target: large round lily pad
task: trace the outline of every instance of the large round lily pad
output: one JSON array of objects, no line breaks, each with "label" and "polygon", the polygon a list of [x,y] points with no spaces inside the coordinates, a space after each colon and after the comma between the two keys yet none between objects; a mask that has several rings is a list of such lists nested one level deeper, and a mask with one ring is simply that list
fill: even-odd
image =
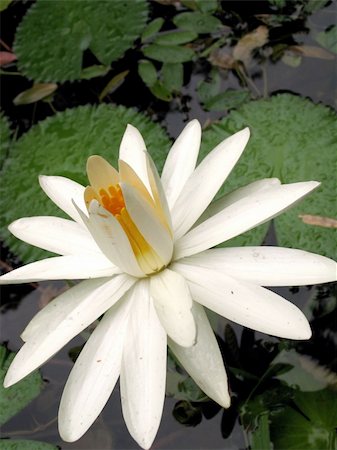
[{"label": "large round lily pad", "polygon": [[6,227],[14,220],[21,217],[41,215],[62,215],[61,211],[51,202],[41,189],[38,182],[38,174],[65,176],[84,185],[88,184],[85,170],[87,157],[92,154],[99,154],[106,158],[116,167],[117,163],[119,145],[127,124],[131,123],[139,129],[143,135],[148,148],[156,163],[161,166],[171,143],[162,128],[141,114],[121,106],[116,107],[102,105],[98,107],[86,106],[68,110],[58,114],[39,123],[14,144],[2,172],[2,183],[0,189],[0,208],[3,213],[0,220],[1,228],[1,236],[14,252],[25,262],[36,260],[46,256],[46,252],[23,243],[11,236]]},{"label": "large round lily pad", "polygon": [[106,0],[94,1],[90,0],[72,1],[60,1],[38,0],[28,11],[16,32],[14,48],[20,70],[29,78],[39,81],[55,81],[59,82],[79,79],[81,75],[83,52],[89,48],[101,63],[107,65],[121,57],[124,53],[142,33],[146,23],[148,11],[148,5],[146,0],[132,0],[132,8],[129,0]]},{"label": "large round lily pad", "polygon": [[[250,127],[252,136],[242,157],[223,188],[226,192],[255,180],[270,177],[278,177],[284,183],[313,180],[319,180],[322,184],[319,188],[296,206],[275,219],[275,225],[278,245],[303,249],[336,258],[336,240],[337,230],[303,223],[299,215],[308,215],[336,217],[336,192],[337,142],[336,115],[330,108],[320,105],[316,105],[310,101],[290,94],[279,94],[267,100],[251,101],[235,111],[205,132],[202,153],[205,154],[225,137],[246,126]],[[266,228],[260,227],[230,242],[225,245],[253,245],[261,243]]]},{"label": "large round lily pad", "polygon": [[1,112],[0,113],[0,167],[2,166],[9,149],[11,132],[8,120],[5,115]]}]

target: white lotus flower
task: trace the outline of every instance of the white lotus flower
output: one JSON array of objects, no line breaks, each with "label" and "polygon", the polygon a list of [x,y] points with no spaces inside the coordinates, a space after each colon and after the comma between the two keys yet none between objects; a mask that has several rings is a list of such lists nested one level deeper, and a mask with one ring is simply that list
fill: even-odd
[{"label": "white lotus flower", "polygon": [[161,418],[165,392],[167,335],[169,346],[184,367],[206,394],[225,408],[230,404],[225,368],[217,343],[204,310],[204,306],[244,326],[276,336],[294,339],[308,339],[312,335],[307,319],[297,307],[263,286],[305,285],[336,280],[336,264],[327,258],[298,250],[272,247],[256,247],[207,249],[236,236],[274,217],[298,201],[320,184],[314,181],[281,185],[278,179],[265,179],[251,184],[210,203],[238,160],[249,138],[249,132],[247,128],[224,140],[195,169],[202,130],[196,119],[187,125],[170,150],[160,180],[140,134],[132,125],[128,126],[121,142],[118,172],[99,156],[89,157],[87,168],[90,186],[85,188],[66,178],[41,176],[40,182],[42,189],[72,220],[53,217],[30,217],[15,221],[8,227],[15,236],[31,244],[61,255],[26,265],[1,277],[1,283],[18,283],[55,279],[86,279],[58,297],[36,315],[21,335],[25,343],[10,366],[5,381],[6,387],[16,383],[45,362],[75,336],[103,314],[103,318],[89,339],[76,362],[64,389],[59,412],[59,430],[64,441],[75,441],[83,435],[95,420],[105,405],[119,377],[123,415],[130,433],[142,448],[149,448],[155,438]]}]

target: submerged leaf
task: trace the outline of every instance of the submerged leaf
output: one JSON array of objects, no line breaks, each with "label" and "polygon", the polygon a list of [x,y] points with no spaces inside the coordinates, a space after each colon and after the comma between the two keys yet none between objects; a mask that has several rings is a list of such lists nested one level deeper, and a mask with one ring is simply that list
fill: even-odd
[{"label": "submerged leaf", "polygon": [[38,101],[50,95],[55,92],[58,86],[54,83],[37,83],[33,87],[26,90],[17,95],[12,102],[16,105],[23,105],[33,103]]},{"label": "submerged leaf", "polygon": [[103,76],[107,74],[109,72],[110,68],[109,66],[99,65],[93,65],[82,70],[81,77],[81,79],[91,79],[97,77]]},{"label": "submerged leaf", "polygon": [[183,85],[183,79],[184,71],[182,63],[164,63],[162,67],[162,80],[163,84],[170,92],[174,91],[179,92]]},{"label": "submerged leaf", "polygon": [[99,96],[99,100],[101,101],[109,94],[110,94],[116,90],[117,90],[124,81],[125,77],[128,75],[129,71],[130,70],[126,70],[114,76],[108,83],[102,91]]},{"label": "submerged leaf", "polygon": [[175,17],[173,21],[175,25],[179,28],[192,31],[198,34],[213,33],[219,30],[222,26],[221,21],[217,18],[209,14],[202,12],[197,11],[195,12],[186,12],[179,14]]}]

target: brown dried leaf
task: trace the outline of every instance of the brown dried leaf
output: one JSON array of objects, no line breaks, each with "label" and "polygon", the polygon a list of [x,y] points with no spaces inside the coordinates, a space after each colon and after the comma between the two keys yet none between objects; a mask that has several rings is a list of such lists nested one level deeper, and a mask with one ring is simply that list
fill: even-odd
[{"label": "brown dried leaf", "polygon": [[242,37],[235,46],[233,50],[233,56],[235,60],[239,60],[243,62],[246,66],[250,64],[252,57],[252,51],[257,48],[260,48],[268,42],[268,36],[269,34],[267,26],[262,25],[257,28],[251,32]]},{"label": "brown dried leaf", "polygon": [[11,63],[11,62],[16,61],[17,58],[15,54],[10,52],[4,51],[0,51],[0,65],[1,67]]},{"label": "brown dried leaf", "polygon": [[298,217],[302,219],[303,223],[311,225],[320,226],[326,228],[337,228],[337,220],[332,218],[325,217],[314,215],[309,215],[305,214],[307,215],[298,215],[300,216]]},{"label": "brown dried leaf", "polygon": [[329,51],[317,46],[300,45],[293,45],[288,48],[288,50],[294,51],[293,52],[304,56],[309,57],[327,60],[331,60],[335,59],[335,55],[330,52]]},{"label": "brown dried leaf", "polygon": [[235,65],[236,62],[232,55],[229,54],[227,49],[223,48],[218,48],[213,51],[210,55],[209,60],[212,65],[225,69],[232,69]]},{"label": "brown dried leaf", "polygon": [[22,105],[27,104],[34,103],[52,94],[57,88],[57,84],[53,83],[38,83],[32,87],[22,92],[15,97],[13,101],[14,105]]}]

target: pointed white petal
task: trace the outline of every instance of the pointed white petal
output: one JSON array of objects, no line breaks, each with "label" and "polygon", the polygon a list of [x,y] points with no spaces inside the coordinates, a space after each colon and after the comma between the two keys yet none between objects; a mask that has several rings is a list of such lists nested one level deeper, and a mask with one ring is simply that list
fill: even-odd
[{"label": "pointed white petal", "polygon": [[106,210],[95,200],[93,200],[90,205],[89,212],[89,219],[82,215],[83,220],[89,231],[92,235],[103,254],[117,266],[125,272],[137,277],[143,277],[144,275],[138,264],[130,243],[122,227],[116,218],[111,213]]},{"label": "pointed white petal", "polygon": [[325,283],[337,280],[337,263],[329,258],[300,250],[266,246],[265,247],[219,248],[203,252],[183,259],[179,261],[180,263],[207,268],[221,272],[238,279],[245,280],[263,286],[294,286]]},{"label": "pointed white petal", "polygon": [[187,283],[183,277],[177,273],[167,269],[150,278],[150,293],[154,300],[154,305],[161,323],[169,336],[178,344],[185,347],[189,347],[195,343],[196,335],[196,327],[193,315],[191,311],[192,305],[192,300]]},{"label": "pointed white petal", "polygon": [[109,280],[103,279],[85,281],[65,292],[47,306],[47,311],[42,310],[33,320],[33,324],[26,333],[28,339],[14,359],[7,373],[4,384],[7,387],[19,381],[40,366],[57,352],[68,342],[99,317],[119,300],[122,295],[135,283],[135,279],[125,274],[120,274]]},{"label": "pointed white petal", "polygon": [[249,129],[247,128],[231,136],[218,145],[212,152],[208,154],[195,170],[186,183],[183,190],[177,200],[171,213],[175,237],[177,239],[184,235],[192,226],[208,206],[227,177],[240,157],[249,139]]},{"label": "pointed white petal", "polygon": [[149,192],[151,192],[151,190],[148,178],[146,164],[146,146],[142,136],[138,130],[132,125],[128,124],[120,145],[119,154],[119,159],[123,160],[133,169],[144,184]]},{"label": "pointed white petal", "polygon": [[84,192],[85,188],[79,184],[67,178],[58,176],[41,176],[39,178],[40,186],[48,196],[54,203],[74,220],[82,225],[82,220],[73,204],[73,200],[82,211],[86,211],[86,208],[84,200]]},{"label": "pointed white petal", "polygon": [[180,346],[169,339],[169,346],[177,358],[185,369],[203,391],[212,399],[225,408],[230,407],[230,398],[228,390],[228,386],[227,377],[221,353],[212,329],[202,306],[194,302],[193,307],[193,312],[197,325],[198,334],[196,344],[188,348]]},{"label": "pointed white petal", "polygon": [[119,181],[119,176],[117,170],[109,163],[105,159],[97,155],[93,155],[88,158],[87,163],[87,171],[88,177],[90,184],[97,194],[102,188],[107,190],[110,185],[116,185]]},{"label": "pointed white petal", "polygon": [[68,255],[68,256],[53,257],[28,264],[5,274],[0,277],[0,285],[5,284],[35,282],[45,280],[85,279],[95,278],[108,277],[121,272],[120,269],[115,266],[104,256],[89,257]]},{"label": "pointed white petal", "polygon": [[129,311],[131,304],[130,290],[118,303],[109,309],[92,334],[78,357],[66,383],[60,403],[58,423],[60,435],[64,441],[71,442],[78,440],[89,428],[101,412],[109,398],[114,388],[120,374],[124,339],[127,328]]},{"label": "pointed white petal", "polygon": [[175,245],[175,258],[179,258],[201,252],[222,242],[226,241],[247,231],[273,218],[287,209],[319,186],[319,182],[311,181],[276,186],[269,189],[258,192],[243,198],[234,203],[193,229],[179,240]]},{"label": "pointed white petal", "polygon": [[138,229],[150,246],[154,249],[165,265],[169,263],[171,259],[173,251],[173,241],[167,229],[163,226],[161,221],[158,216],[156,209],[149,204],[133,187],[123,182],[121,185],[127,211]]},{"label": "pointed white petal", "polygon": [[302,312],[294,305],[273,292],[245,281],[236,279],[219,272],[199,267],[194,267],[176,263],[172,269],[183,275],[187,279],[193,299],[210,309],[232,321],[261,332],[275,336],[298,340],[309,339],[311,335],[310,325]]},{"label": "pointed white petal", "polygon": [[181,192],[187,180],[194,170],[196,165],[200,146],[201,136],[201,128],[200,124],[197,120],[193,120],[187,124],[171,148],[166,160],[162,173],[161,179],[170,209],[172,209],[173,206]]},{"label": "pointed white petal", "polygon": [[96,243],[87,229],[82,226],[78,223],[73,221],[57,217],[47,216],[30,217],[19,219],[10,224],[8,228],[11,233],[18,238],[30,244],[41,248],[51,252],[63,255],[94,254],[101,253]]},{"label": "pointed white petal", "polygon": [[130,314],[127,334],[124,348],[120,381],[122,409],[124,418],[129,432],[141,447],[148,449],[151,445],[156,435],[160,423],[165,395],[166,373],[166,334],[158,318],[149,295],[148,280],[137,283],[134,292],[136,300],[133,304]]},{"label": "pointed white petal", "polygon": [[237,189],[229,193],[224,195],[218,199],[212,202],[209,206],[200,217],[194,225],[194,227],[207,219],[220,212],[227,207],[232,204],[245,197],[254,193],[260,192],[274,186],[279,186],[281,183],[279,179],[275,178],[268,178],[255,181],[247,185]]}]

